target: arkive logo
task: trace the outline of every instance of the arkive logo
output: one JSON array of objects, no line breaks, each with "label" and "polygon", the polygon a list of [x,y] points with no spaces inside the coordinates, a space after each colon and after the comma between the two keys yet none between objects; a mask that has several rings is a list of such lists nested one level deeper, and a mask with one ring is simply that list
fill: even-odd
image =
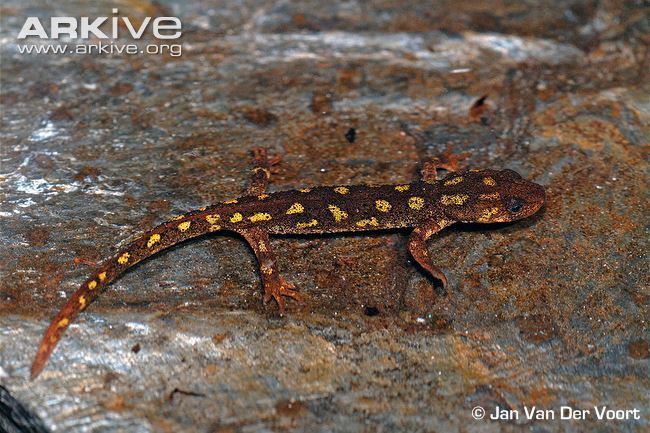
[{"label": "arkive logo", "polygon": [[126,29],[126,34],[135,39],[140,39],[148,30],[155,38],[163,40],[178,39],[182,33],[182,25],[180,19],[176,17],[145,17],[139,24],[132,22],[130,18],[125,16],[117,16],[118,8],[112,8],[113,17],[106,16],[93,18],[87,17],[50,17],[50,31],[49,35],[39,17],[28,17],[25,21],[17,39],[25,39],[29,37],[37,37],[41,39],[57,39],[62,36],[66,36],[71,39],[117,39],[125,33],[123,28],[120,28],[122,23]]},{"label": "arkive logo", "polygon": [[[21,43],[16,44],[18,52],[22,54],[87,55],[127,55],[160,54],[177,57],[182,55],[182,45],[173,41],[182,36],[182,24],[178,17],[165,16],[161,17],[146,17],[141,20],[133,20],[127,16],[118,16],[118,8],[112,8],[112,17],[104,16],[91,18],[86,16],[79,17],[61,16],[49,18],[49,34],[44,23],[37,17],[28,17],[22,27],[17,38]],[[140,44],[140,40],[147,41]]]}]

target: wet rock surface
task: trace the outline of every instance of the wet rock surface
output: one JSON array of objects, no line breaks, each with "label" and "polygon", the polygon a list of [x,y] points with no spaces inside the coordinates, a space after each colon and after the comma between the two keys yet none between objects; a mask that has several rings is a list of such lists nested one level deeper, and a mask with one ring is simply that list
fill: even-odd
[{"label": "wet rock surface", "polygon": [[[2,5],[2,90],[0,203],[0,383],[41,417],[53,431],[77,432],[379,431],[645,431],[650,423],[649,396],[647,233],[650,118],[647,8],[640,2],[557,1],[540,3],[443,1],[408,7],[390,2],[301,3],[238,2],[223,5],[119,2],[120,14],[135,17],[173,15],[183,20],[183,55],[20,55],[16,36],[27,16],[109,16],[113,2],[7,2]],[[278,318],[274,306],[263,308],[256,264],[243,241],[231,236],[211,236],[183,244],[141,264],[118,280],[71,326],[42,375],[30,383],[27,371],[47,322],[97,263],[138,233],[185,210],[240,195],[247,183],[251,149],[262,144],[283,157],[272,191],[321,184],[405,182],[416,176],[423,160],[445,153],[465,154],[464,166],[511,168],[547,187],[548,203],[542,212],[525,221],[497,227],[452,227],[431,241],[429,249],[451,282],[443,294],[409,261],[403,233],[274,239],[282,271],[306,295],[304,304],[290,303],[288,317]],[[526,421],[523,406],[547,407],[642,409],[640,421]],[[519,409],[519,421],[498,422],[472,420],[472,407]]]}]

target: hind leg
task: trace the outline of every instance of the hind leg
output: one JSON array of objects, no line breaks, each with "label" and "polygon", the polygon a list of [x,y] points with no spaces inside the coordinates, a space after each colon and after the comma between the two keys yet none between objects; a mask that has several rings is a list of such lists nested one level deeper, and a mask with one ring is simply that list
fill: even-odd
[{"label": "hind leg", "polygon": [[277,302],[281,316],[285,310],[285,297],[293,298],[297,301],[302,301],[302,298],[296,290],[294,285],[286,281],[279,273],[275,255],[270,245],[268,233],[261,229],[254,228],[239,231],[254,251],[258,261],[264,290],[264,303],[266,304],[273,299]]},{"label": "hind leg", "polygon": [[252,150],[254,161],[254,167],[251,174],[251,180],[247,192],[250,195],[261,195],[265,193],[272,173],[276,165],[280,163],[281,157],[277,155],[269,156],[266,148],[260,147],[256,147]]},{"label": "hind leg", "polygon": [[[275,255],[272,249],[267,231],[257,228],[238,231],[252,248],[257,258],[264,290],[264,303],[266,304],[273,299],[278,303],[280,314],[284,314],[286,306],[284,297],[289,297],[301,302],[302,298],[296,290],[294,285],[286,281],[279,273]],[[250,184],[247,191],[249,195],[261,196],[265,194],[270,178],[275,166],[281,161],[279,156],[269,156],[265,147],[255,147],[252,151],[254,159],[254,167],[252,171]]]}]

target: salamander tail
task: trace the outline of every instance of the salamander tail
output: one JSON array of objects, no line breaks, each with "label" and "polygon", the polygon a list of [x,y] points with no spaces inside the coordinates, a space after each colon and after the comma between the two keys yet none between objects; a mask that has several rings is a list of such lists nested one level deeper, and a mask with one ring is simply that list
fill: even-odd
[{"label": "salamander tail", "polygon": [[129,268],[162,250],[194,237],[217,230],[221,228],[217,223],[218,215],[199,211],[194,211],[160,225],[144,234],[119,252],[112,258],[103,264],[94,275],[83,283],[62,308],[47,329],[43,337],[31,368],[31,378],[34,379],[42,370],[58,342],[71,322],[97,297],[101,290]]}]

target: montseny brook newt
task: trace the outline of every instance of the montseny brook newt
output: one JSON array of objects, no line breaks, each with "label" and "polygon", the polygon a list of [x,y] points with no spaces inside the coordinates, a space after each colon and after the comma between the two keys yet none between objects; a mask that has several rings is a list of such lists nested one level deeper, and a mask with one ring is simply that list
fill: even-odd
[{"label": "montseny brook newt", "polygon": [[272,163],[265,150],[258,148],[255,152],[256,166],[253,170],[251,185],[246,196],[189,212],[164,223],[143,234],[101,265],[68,300],[45,332],[31,369],[32,379],[40,373],[54,348],[71,321],[95,299],[102,289],[135,264],[161,251],[191,238],[219,231],[236,232],[246,240],[257,257],[264,289],[264,303],[274,298],[282,314],[285,308],[285,297],[301,300],[296,288],[279,274],[276,258],[269,241],[269,235],[300,235],[412,228],[408,243],[409,252],[422,267],[445,286],[447,282],[446,275],[433,263],[425,243],[432,235],[457,222],[486,223],[508,222],[528,217],[538,211],[545,201],[545,192],[542,186],[524,179],[516,171],[473,169],[450,173],[442,179],[437,179],[436,166],[423,169],[423,179],[408,184],[390,185],[367,185],[323,186],[271,193],[266,192]]}]

